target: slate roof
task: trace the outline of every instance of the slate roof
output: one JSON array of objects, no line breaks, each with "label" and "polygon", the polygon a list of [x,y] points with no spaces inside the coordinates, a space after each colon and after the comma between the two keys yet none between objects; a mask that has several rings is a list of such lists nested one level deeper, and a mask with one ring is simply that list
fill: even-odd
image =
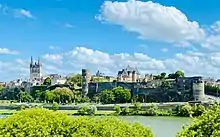
[{"label": "slate roof", "polygon": [[137,73],[135,74],[140,75],[139,71],[138,71],[137,67],[132,67],[128,65],[125,69],[122,69],[122,71],[118,71],[118,75],[128,75],[130,73]]}]

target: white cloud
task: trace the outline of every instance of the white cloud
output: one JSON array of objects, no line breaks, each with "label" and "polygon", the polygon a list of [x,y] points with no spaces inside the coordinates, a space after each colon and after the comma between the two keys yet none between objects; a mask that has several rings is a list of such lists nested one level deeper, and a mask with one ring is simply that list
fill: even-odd
[{"label": "white cloud", "polygon": [[19,52],[18,51],[10,50],[6,48],[0,48],[0,54],[19,54]]},{"label": "white cloud", "polygon": [[17,9],[13,11],[15,12],[14,13],[15,17],[26,18],[30,18],[34,19],[35,18],[31,12],[25,9]]},{"label": "white cloud", "polygon": [[72,25],[68,23],[67,24],[66,22],[65,27],[69,28],[73,28],[73,25]]},{"label": "white cloud", "polygon": [[123,27],[128,31],[135,32],[139,34],[141,38],[152,40],[157,40],[172,43],[177,43],[182,41],[197,42],[199,43],[204,40],[205,36],[205,32],[200,28],[199,24],[195,21],[189,21],[184,13],[174,7],[163,6],[158,3],[154,3],[151,1],[145,2],[133,0],[130,0],[126,2],[117,2],[105,1],[101,8],[101,12],[99,16],[96,16],[96,19],[107,22],[113,24],[119,25]]},{"label": "white cloud", "polygon": [[[210,77],[217,77],[220,72],[220,52],[206,53],[201,52],[189,51],[185,53],[179,53],[172,56],[168,58],[162,59],[157,59],[149,56],[149,55],[141,53],[137,53],[129,54],[127,53],[111,54],[104,52],[83,47],[77,47],[73,49],[73,50],[58,54],[46,54],[42,56],[43,66],[43,70],[44,74],[55,73],[65,74],[76,73],[80,73],[82,68],[86,68],[90,69],[93,74],[98,70],[102,71],[104,73],[109,75],[116,76],[118,70],[120,70],[128,65],[137,66],[142,74],[150,73],[154,74],[164,72],[169,73],[174,72],[179,69],[183,70],[187,76],[191,76],[200,75]],[[12,79],[29,76],[29,60],[18,59],[11,62],[6,62],[0,61],[0,70],[1,80],[6,79]]]},{"label": "white cloud", "polygon": [[161,51],[164,52],[168,52],[168,49],[166,48],[162,48]]},{"label": "white cloud", "polygon": [[[180,53],[176,54],[172,57],[164,59],[158,59],[154,58],[142,53],[136,53],[130,54],[126,53],[114,54],[109,54],[101,51],[90,49],[83,47],[77,47],[70,51],[65,53],[61,53],[63,65],[59,67],[59,69],[70,73],[76,72],[80,72],[82,68],[86,68],[90,69],[94,73],[98,70],[102,71],[106,74],[112,75],[116,77],[117,71],[128,65],[137,66],[140,70],[142,74],[149,73],[160,73],[164,71],[168,73],[173,72],[179,69],[183,70],[189,76],[195,75],[212,76],[217,76],[220,72],[219,68],[220,66],[220,52],[210,53],[206,53],[191,51],[184,53]],[[53,54],[57,56],[59,54]]]},{"label": "white cloud", "polygon": [[49,46],[49,49],[53,50],[57,49],[61,49],[60,48],[59,46],[51,46],[53,45]]},{"label": "white cloud", "polygon": [[60,63],[62,60],[63,59],[62,55],[54,54],[45,54],[44,56],[43,54],[43,59],[48,60],[46,61],[51,61],[56,63]]}]

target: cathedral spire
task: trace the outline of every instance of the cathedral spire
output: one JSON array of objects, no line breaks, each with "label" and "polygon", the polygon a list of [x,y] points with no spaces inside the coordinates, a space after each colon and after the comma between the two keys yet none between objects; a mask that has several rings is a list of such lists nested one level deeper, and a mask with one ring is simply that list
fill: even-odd
[{"label": "cathedral spire", "polygon": [[31,60],[30,64],[33,65],[33,57],[31,55]]},{"label": "cathedral spire", "polygon": [[41,65],[40,57],[38,57],[38,65]]}]

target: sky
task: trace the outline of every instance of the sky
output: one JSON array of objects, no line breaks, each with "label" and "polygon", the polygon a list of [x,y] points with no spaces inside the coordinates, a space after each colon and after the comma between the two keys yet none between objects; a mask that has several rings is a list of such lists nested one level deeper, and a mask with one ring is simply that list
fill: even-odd
[{"label": "sky", "polygon": [[186,76],[196,76],[200,75],[206,77],[219,78],[220,70],[220,13],[220,0],[213,0],[209,2],[196,0],[155,0],[151,1],[123,0],[114,1],[94,0],[0,0],[0,81],[7,81],[19,78],[29,78],[29,66],[31,55],[36,61],[39,57],[43,63],[43,75],[58,73],[64,75],[75,73],[80,73],[82,68],[90,69],[92,74],[99,70],[107,75],[116,76],[118,71],[124,68],[128,65],[136,67],[140,70],[141,74],[157,74],[162,72],[171,73],[180,70],[184,71]]}]

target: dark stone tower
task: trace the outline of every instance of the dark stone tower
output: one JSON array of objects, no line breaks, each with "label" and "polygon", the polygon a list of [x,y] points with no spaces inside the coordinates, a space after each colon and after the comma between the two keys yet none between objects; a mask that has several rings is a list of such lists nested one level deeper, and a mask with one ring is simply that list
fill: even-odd
[{"label": "dark stone tower", "polygon": [[87,96],[89,89],[89,84],[91,77],[89,72],[90,71],[86,69],[82,69],[82,96],[85,97]]}]

